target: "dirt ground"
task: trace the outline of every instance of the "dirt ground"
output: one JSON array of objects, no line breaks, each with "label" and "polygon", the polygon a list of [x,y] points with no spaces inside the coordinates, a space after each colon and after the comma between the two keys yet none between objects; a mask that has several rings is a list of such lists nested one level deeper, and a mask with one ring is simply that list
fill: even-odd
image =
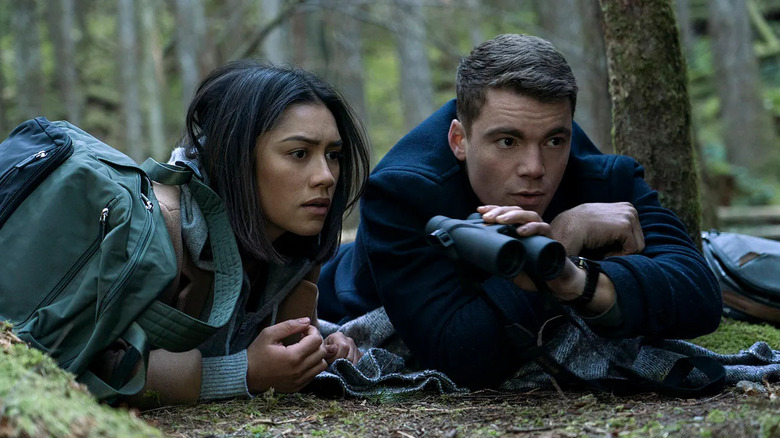
[{"label": "dirt ground", "polygon": [[558,437],[780,437],[780,401],[777,396],[777,388],[764,384],[765,392],[732,388],[712,397],[697,399],[678,399],[649,394],[627,397],[581,392],[560,393],[545,391],[522,393],[506,393],[487,391],[453,395],[426,395],[394,400],[373,399],[363,400],[348,399],[330,400],[307,395],[278,395],[266,394],[249,401],[235,401],[186,407],[163,408],[142,413],[141,417],[167,435],[174,437],[290,437],[294,436],[343,437],[479,437],[483,436]]}]

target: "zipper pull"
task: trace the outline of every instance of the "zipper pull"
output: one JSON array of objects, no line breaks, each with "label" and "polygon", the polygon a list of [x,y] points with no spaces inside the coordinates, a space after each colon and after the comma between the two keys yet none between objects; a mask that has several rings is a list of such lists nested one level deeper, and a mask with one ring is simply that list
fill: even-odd
[{"label": "zipper pull", "polygon": [[105,207],[101,212],[99,220],[100,226],[100,236],[102,240],[103,236],[104,238],[106,233],[107,219],[109,212],[109,208]]},{"label": "zipper pull", "polygon": [[141,200],[143,201],[145,208],[150,212],[154,211],[153,210],[154,206],[148,198],[147,196],[142,193],[140,194]]},{"label": "zipper pull", "polygon": [[34,161],[40,159],[44,158],[48,156],[48,152],[44,150],[42,150],[23,160],[14,166],[17,168],[21,168]]}]

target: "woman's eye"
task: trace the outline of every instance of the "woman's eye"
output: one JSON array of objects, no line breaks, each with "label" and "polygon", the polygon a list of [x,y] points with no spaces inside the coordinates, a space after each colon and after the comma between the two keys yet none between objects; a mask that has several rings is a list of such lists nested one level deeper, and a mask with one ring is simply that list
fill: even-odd
[{"label": "woman's eye", "polygon": [[342,152],[337,150],[333,150],[335,151],[328,151],[326,154],[326,158],[330,160],[336,161],[340,160],[342,156]]},{"label": "woman's eye", "polygon": [[306,151],[304,150],[297,150],[290,153],[290,155],[294,158],[301,159],[306,157]]}]

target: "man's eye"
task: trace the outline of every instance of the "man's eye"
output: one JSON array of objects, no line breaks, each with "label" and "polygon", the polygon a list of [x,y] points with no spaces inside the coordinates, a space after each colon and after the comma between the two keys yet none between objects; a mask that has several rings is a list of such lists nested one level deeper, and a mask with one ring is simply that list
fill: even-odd
[{"label": "man's eye", "polygon": [[499,140],[499,145],[503,147],[511,147],[515,145],[515,140],[511,138],[503,138]]},{"label": "man's eye", "polygon": [[551,146],[560,146],[564,145],[565,141],[565,139],[561,137],[553,137],[548,141],[548,145]]},{"label": "man's eye", "polygon": [[290,153],[290,155],[294,158],[301,159],[306,157],[306,151],[304,150],[297,150]]}]

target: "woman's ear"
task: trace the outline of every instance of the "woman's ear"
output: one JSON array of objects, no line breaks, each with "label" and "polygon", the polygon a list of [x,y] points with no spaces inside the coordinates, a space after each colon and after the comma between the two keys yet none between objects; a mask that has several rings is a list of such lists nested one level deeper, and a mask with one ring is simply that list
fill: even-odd
[{"label": "woman's ear", "polygon": [[465,161],[466,157],[466,149],[468,141],[463,125],[457,119],[453,119],[448,134],[448,138],[450,147],[455,157],[460,161]]}]

